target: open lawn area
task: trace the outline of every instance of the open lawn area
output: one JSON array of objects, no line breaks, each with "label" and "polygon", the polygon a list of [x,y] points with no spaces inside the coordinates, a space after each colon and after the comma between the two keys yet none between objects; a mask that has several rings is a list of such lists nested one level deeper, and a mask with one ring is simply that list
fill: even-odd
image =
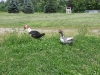
[{"label": "open lawn area", "polygon": [[0,27],[21,27],[27,24],[28,25],[33,26],[31,27],[42,28],[52,28],[50,27],[55,28],[65,28],[65,27],[67,28],[72,27],[70,28],[74,27],[73,28],[85,25],[90,26],[88,27],[100,28],[100,14],[94,14],[90,13],[92,14],[84,13],[79,13],[69,14],[63,13],[47,14],[42,13],[26,14],[21,13],[19,14],[14,14],[10,13],[12,14],[4,13],[0,13]]},{"label": "open lawn area", "polygon": [[[60,13],[46,14],[42,13],[26,14],[21,13],[17,14],[2,13],[1,11],[0,16],[0,63],[0,75],[100,75],[100,13],[96,14],[90,13],[92,14],[86,13],[74,13],[70,14]],[[24,25],[29,25],[33,30],[35,29],[41,32],[47,33],[46,34],[46,35],[40,39],[35,39],[29,36],[26,31],[23,30]],[[65,36],[70,36],[74,37],[74,41],[72,46],[60,44],[60,36],[57,31],[59,29],[61,29],[63,32]],[[20,30],[16,30],[17,27]],[[19,35],[19,32],[23,32],[21,33]]]}]

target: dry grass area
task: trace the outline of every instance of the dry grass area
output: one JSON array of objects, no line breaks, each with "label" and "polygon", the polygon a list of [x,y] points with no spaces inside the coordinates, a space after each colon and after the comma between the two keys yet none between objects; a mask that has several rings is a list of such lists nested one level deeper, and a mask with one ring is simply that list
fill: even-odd
[{"label": "dry grass area", "polygon": [[[0,28],[0,34],[2,34],[1,37],[2,35],[8,33],[6,34],[11,33],[15,31],[19,33],[26,33],[26,31],[22,28]],[[35,28],[37,29],[33,29],[31,30],[36,30],[42,33],[46,33],[47,36],[58,34],[58,29],[43,29]],[[78,29],[72,28],[68,29],[62,29],[64,34],[67,36],[74,36],[78,34],[79,33]],[[91,36],[99,36],[100,34],[100,30],[98,29],[91,29],[87,31],[87,35],[89,36],[93,35]]]}]

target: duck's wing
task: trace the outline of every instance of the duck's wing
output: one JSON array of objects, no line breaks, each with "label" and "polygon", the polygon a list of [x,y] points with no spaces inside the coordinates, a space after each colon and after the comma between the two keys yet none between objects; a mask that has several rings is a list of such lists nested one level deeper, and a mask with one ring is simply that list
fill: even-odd
[{"label": "duck's wing", "polygon": [[67,37],[66,40],[71,41],[69,40],[73,40],[73,37]]},{"label": "duck's wing", "polygon": [[40,34],[38,31],[33,31],[29,32],[29,34],[37,35]]},{"label": "duck's wing", "polygon": [[64,37],[64,43],[68,43],[69,44],[73,42],[73,37]]},{"label": "duck's wing", "polygon": [[73,37],[68,37],[64,36],[62,37],[64,41],[65,40],[68,41],[73,40]]},{"label": "duck's wing", "polygon": [[32,31],[28,33],[33,37],[36,37],[40,35],[41,34],[37,31]]},{"label": "duck's wing", "polygon": [[37,38],[39,38],[45,35],[45,33],[40,34],[38,31],[32,31],[29,33],[32,37]]}]

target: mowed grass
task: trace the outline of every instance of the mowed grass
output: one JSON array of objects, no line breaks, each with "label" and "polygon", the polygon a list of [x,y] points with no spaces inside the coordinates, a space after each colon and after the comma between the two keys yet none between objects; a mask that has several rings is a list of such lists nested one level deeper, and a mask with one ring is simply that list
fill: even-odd
[{"label": "mowed grass", "polygon": [[[96,29],[100,29],[100,17],[99,19],[100,14],[85,14],[87,13],[82,14],[78,13],[79,14],[59,14],[61,13],[51,14],[38,13],[32,14],[22,14],[24,13],[16,14],[0,13],[0,27],[4,27],[4,28],[8,27],[15,28],[20,27],[20,28],[27,24],[33,28],[46,29],[54,29],[52,30],[60,29],[60,28],[65,30],[70,29],[78,29],[77,34],[73,36],[74,38],[74,42],[72,46],[66,45],[62,45],[59,40],[59,34],[47,32],[46,36],[45,36],[40,39],[35,39],[29,36],[28,34],[24,33],[20,34],[16,31],[9,34],[5,34],[7,33],[1,35],[2,37],[0,44],[0,75],[100,75],[100,37],[98,33],[98,37],[94,36],[87,36],[88,32],[88,29],[94,28]],[[68,33],[66,34],[71,35],[73,34],[68,34]],[[50,33],[50,37],[49,35]]]},{"label": "mowed grass", "polygon": [[78,27],[86,25],[90,27],[96,28],[100,28],[100,14],[93,14],[81,13],[69,14],[63,13],[47,14],[42,13],[26,14],[21,13],[19,14],[12,14],[4,13],[0,13],[0,26],[5,27],[23,27],[24,25],[28,25],[34,28],[34,27],[37,28],[78,28]]}]

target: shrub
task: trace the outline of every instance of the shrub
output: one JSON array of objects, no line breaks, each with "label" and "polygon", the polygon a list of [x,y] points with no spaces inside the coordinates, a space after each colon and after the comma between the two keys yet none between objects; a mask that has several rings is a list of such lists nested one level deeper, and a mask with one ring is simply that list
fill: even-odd
[{"label": "shrub", "polygon": [[50,1],[45,5],[44,9],[44,13],[55,13],[57,9],[56,6],[56,2],[52,1]]},{"label": "shrub", "polygon": [[0,2],[0,11],[5,11],[5,6],[4,2]]}]

